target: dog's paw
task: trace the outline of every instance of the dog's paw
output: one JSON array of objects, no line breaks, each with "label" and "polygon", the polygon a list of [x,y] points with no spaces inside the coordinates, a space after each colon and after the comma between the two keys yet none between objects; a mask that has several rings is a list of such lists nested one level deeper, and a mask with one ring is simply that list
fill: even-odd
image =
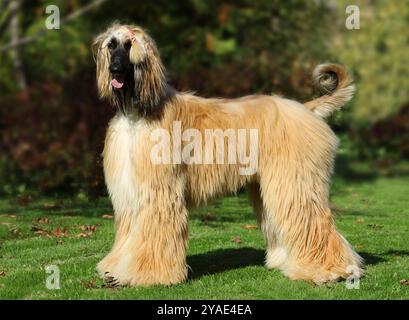
[{"label": "dog's paw", "polygon": [[122,286],[119,280],[117,279],[108,272],[105,272],[103,278],[103,279],[105,283],[104,287],[107,288],[117,288]]}]

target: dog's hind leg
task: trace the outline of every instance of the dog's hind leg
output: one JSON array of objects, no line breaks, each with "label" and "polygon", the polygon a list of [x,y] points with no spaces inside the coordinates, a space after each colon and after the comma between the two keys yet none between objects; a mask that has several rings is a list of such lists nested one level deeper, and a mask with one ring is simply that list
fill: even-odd
[{"label": "dog's hind leg", "polygon": [[286,261],[287,257],[287,252],[285,248],[278,241],[276,233],[276,228],[272,219],[273,215],[268,213],[263,203],[260,192],[260,185],[257,183],[251,183],[247,188],[251,203],[259,225],[266,241],[267,246],[266,251],[266,257],[265,264],[267,268],[278,268]]},{"label": "dog's hind leg", "polygon": [[[329,184],[337,141],[333,133],[324,123],[307,115],[303,117],[295,117],[277,129],[274,134],[275,140],[269,153],[264,151],[259,170],[261,196],[267,217],[263,220],[270,220],[276,237],[277,248],[267,253],[267,265],[278,265],[285,275],[292,279],[301,279],[320,283],[348,277],[359,277],[362,273],[362,260],[345,239],[336,229],[329,205]],[[288,115],[291,116],[290,112],[301,110],[288,108]]]},{"label": "dog's hind leg", "polygon": [[[272,221],[263,225],[270,225],[274,223],[275,247],[269,246],[267,250],[266,267],[278,267],[287,276],[291,279],[300,279],[321,283],[351,276],[361,277],[362,272],[360,268],[362,264],[361,259],[354,251],[346,240],[337,231],[329,208],[314,200],[314,191],[308,190],[302,195],[295,190],[288,190],[285,186],[281,188],[273,185],[266,185],[262,183],[266,195],[263,199],[267,210],[264,211],[267,216],[264,220]],[[264,232],[268,238],[269,231],[264,227]]]}]

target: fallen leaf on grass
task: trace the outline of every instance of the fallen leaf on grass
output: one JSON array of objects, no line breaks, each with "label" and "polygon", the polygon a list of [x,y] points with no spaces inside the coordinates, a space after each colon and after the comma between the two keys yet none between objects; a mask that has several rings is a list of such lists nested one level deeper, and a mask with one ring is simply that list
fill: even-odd
[{"label": "fallen leaf on grass", "polygon": [[40,217],[42,218],[38,218],[36,221],[37,223],[42,224],[48,224],[50,222],[48,218],[44,217]]},{"label": "fallen leaf on grass", "polygon": [[231,240],[236,243],[239,244],[243,243],[242,242],[241,238],[238,236],[234,237],[231,239]]},{"label": "fallen leaf on grass", "polygon": [[19,238],[23,238],[24,236],[24,235],[21,229],[17,226],[15,226],[13,225],[10,230],[11,235],[15,236]]},{"label": "fallen leaf on grass", "polygon": [[77,238],[89,237],[90,236],[97,230],[97,226],[95,225],[82,225],[77,228],[83,231],[85,231],[74,236]]},{"label": "fallen leaf on grass", "polygon": [[79,226],[78,228],[83,231],[88,231],[95,232],[97,228],[97,226],[93,225],[81,225],[83,226]]},{"label": "fallen leaf on grass", "polygon": [[403,280],[399,280],[401,281],[399,282],[401,285],[405,285],[409,286],[409,280],[405,279],[401,279]]},{"label": "fallen leaf on grass", "polygon": [[[34,225],[31,227],[31,231],[35,233],[34,234],[38,235],[51,237],[60,238],[66,237],[66,238],[70,237],[70,235],[68,227],[63,227],[65,228],[58,227],[54,228],[51,232],[40,227],[41,226]],[[98,226],[87,225],[89,226],[80,226],[79,229],[83,231],[85,231],[75,235],[71,235],[71,237],[77,238],[88,237],[92,235],[96,230]],[[57,240],[57,244],[62,244],[65,242],[62,240]]]},{"label": "fallen leaf on grass", "polygon": [[0,271],[0,277],[2,277],[6,276],[6,273],[4,271]]},{"label": "fallen leaf on grass", "polygon": [[368,224],[367,226],[373,229],[379,229],[383,228],[383,225],[375,224]]},{"label": "fallen leaf on grass", "polygon": [[49,232],[46,230],[37,226],[33,225],[31,228],[31,230],[34,234],[39,235],[49,236]]},{"label": "fallen leaf on grass", "polygon": [[9,222],[8,222],[0,222],[0,225],[7,225],[8,226],[13,224]]},{"label": "fallen leaf on grass", "polygon": [[85,288],[89,289],[96,288],[96,279],[92,279],[90,280],[81,280],[81,282]]},{"label": "fallen leaf on grass", "polygon": [[53,236],[58,238],[59,237],[68,237],[69,235],[68,229],[69,228],[65,227],[62,229],[59,227],[56,228],[52,230],[52,234]]},{"label": "fallen leaf on grass", "polygon": [[88,237],[92,235],[92,232],[84,232],[80,233],[74,236],[77,238],[79,238]]},{"label": "fallen leaf on grass", "polygon": [[257,229],[259,228],[255,225],[245,225],[243,228],[247,230],[252,230]]},{"label": "fallen leaf on grass", "polygon": [[113,219],[114,217],[114,215],[109,214],[105,214],[101,216],[101,218],[108,219]]}]

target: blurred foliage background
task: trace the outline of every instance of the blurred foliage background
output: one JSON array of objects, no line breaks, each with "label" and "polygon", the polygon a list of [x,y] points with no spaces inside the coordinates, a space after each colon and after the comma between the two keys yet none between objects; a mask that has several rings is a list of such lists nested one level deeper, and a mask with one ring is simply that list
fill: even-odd
[{"label": "blurred foliage background", "polygon": [[[246,0],[218,1],[214,0],[148,1],[23,0],[0,0],[0,195],[32,194],[73,194],[91,197],[97,197],[105,192],[101,164],[101,154],[106,124],[115,112],[110,106],[98,100],[95,82],[95,68],[90,49],[93,38],[115,21],[137,24],[146,28],[156,41],[169,74],[170,82],[179,90],[192,90],[205,97],[215,96],[234,97],[252,93],[279,94],[305,102],[313,96],[310,75],[315,65],[328,60],[345,64],[354,75],[357,85],[357,97],[329,121],[342,140],[341,147],[349,162],[366,160],[375,170],[392,174],[400,174],[395,168],[405,168],[409,155],[409,1],[365,0],[356,1]],[[44,30],[47,16],[45,9],[50,3],[59,6],[62,23],[60,30]],[[345,26],[345,8],[352,3],[360,8],[360,30],[348,30]]]}]

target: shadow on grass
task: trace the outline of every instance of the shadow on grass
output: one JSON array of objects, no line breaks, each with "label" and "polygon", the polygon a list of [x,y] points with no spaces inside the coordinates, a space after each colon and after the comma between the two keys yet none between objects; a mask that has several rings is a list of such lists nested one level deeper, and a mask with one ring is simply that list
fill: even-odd
[{"label": "shadow on grass", "polygon": [[393,256],[409,256],[409,251],[405,250],[395,250],[391,249],[387,251],[382,254],[382,255]]},{"label": "shadow on grass", "polygon": [[[347,215],[354,216],[366,216],[367,214],[366,212],[358,210],[345,209],[333,206],[332,205],[331,210],[335,217],[342,216],[349,216]],[[384,215],[380,215],[382,216],[386,216],[386,214]]]},{"label": "shadow on grass", "polygon": [[376,254],[364,252],[358,252],[360,256],[364,259],[365,266],[374,265],[387,261],[390,257],[408,257],[409,255],[409,251],[405,250],[398,250],[390,249],[390,250]]},{"label": "shadow on grass", "polygon": [[358,252],[358,253],[364,260],[364,265],[368,266],[371,265],[375,265],[386,261],[387,260],[379,255],[376,255],[371,253],[363,252]]},{"label": "shadow on grass", "polygon": [[191,280],[198,278],[204,275],[220,273],[225,271],[250,266],[263,266],[264,264],[265,251],[258,249],[243,247],[245,248],[231,249],[221,249],[187,257],[187,263],[191,268],[189,271],[188,279]]},{"label": "shadow on grass", "polygon": [[[245,247],[244,248],[232,249],[221,249],[187,257],[187,262],[190,267],[188,278],[190,281],[201,277],[205,275],[215,274],[230,270],[237,269],[249,266],[264,266],[265,251],[264,250]],[[377,255],[366,252],[358,252],[365,261],[366,266],[379,264],[386,261],[387,259],[381,256],[409,256],[409,251],[392,250]]]}]

